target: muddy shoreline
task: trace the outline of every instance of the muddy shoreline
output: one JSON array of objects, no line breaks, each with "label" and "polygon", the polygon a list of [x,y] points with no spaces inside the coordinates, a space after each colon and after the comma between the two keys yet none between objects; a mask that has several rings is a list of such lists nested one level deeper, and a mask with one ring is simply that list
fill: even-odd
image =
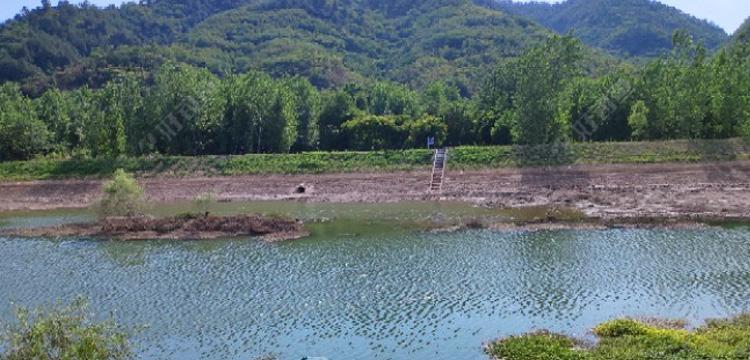
[{"label": "muddy shoreline", "polygon": [[[448,168],[442,194],[428,192],[429,170],[405,172],[291,175],[264,175],[221,177],[144,178],[139,180],[146,190],[147,199],[153,203],[190,200],[203,193],[213,193],[218,201],[288,200],[312,202],[363,202],[372,203],[429,200],[465,201],[481,206],[504,208],[547,206],[577,209],[588,217],[606,222],[625,222],[629,219],[636,222],[669,220],[683,222],[708,221],[741,221],[750,218],[750,161],[706,163],[588,165],[536,168],[458,171]],[[88,207],[100,194],[102,180],[51,180],[43,181],[0,183],[0,211],[39,210]],[[300,184],[304,187],[304,193],[299,193]]]},{"label": "muddy shoreline", "polygon": [[245,237],[258,237],[264,241],[273,242],[298,239],[309,235],[302,222],[292,219],[255,215],[213,216],[207,215],[187,215],[159,218],[148,217],[110,218],[99,220],[95,222],[68,224],[58,226],[14,229],[7,229],[0,231],[0,235],[5,235],[25,237],[80,237],[103,238],[121,240],[204,240],[222,238]]}]

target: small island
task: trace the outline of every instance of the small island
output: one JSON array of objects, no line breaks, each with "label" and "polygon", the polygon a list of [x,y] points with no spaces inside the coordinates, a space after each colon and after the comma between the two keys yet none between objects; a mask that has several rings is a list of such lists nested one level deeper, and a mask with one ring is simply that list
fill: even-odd
[{"label": "small island", "polygon": [[115,217],[105,218],[95,222],[70,224],[50,227],[15,229],[6,230],[1,234],[28,237],[67,237],[71,236],[82,237],[107,238],[122,240],[147,240],[151,239],[182,240],[196,240],[252,236],[271,242],[298,239],[308,235],[302,222],[298,220],[253,214],[226,216],[185,214],[176,216],[157,218],[144,216],[134,217]]},{"label": "small island", "polygon": [[194,204],[199,210],[178,215],[158,218],[146,215],[145,210],[144,191],[132,175],[118,168],[111,180],[104,184],[102,199],[94,206],[99,220],[85,223],[64,224],[57,226],[0,230],[0,235],[27,237],[87,237],[123,240],[196,240],[238,237],[257,237],[270,242],[298,239],[309,235],[302,221],[279,216],[269,216],[257,214],[244,214],[224,216],[211,215],[207,207],[213,200],[211,194],[202,195],[193,200]]}]

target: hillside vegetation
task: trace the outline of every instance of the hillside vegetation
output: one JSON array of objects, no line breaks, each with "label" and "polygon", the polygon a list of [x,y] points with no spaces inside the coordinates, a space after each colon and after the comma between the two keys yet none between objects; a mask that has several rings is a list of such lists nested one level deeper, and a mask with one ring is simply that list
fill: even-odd
[{"label": "hillside vegetation", "polygon": [[724,138],[750,135],[750,58],[747,47],[728,47],[711,57],[684,32],[677,32],[673,51],[641,68],[624,67],[597,77],[586,72],[584,47],[573,37],[553,36],[514,59],[497,64],[493,71],[487,71],[478,92],[468,97],[457,82],[435,80],[418,91],[404,85],[387,81],[357,82],[321,92],[305,77],[276,77],[256,71],[219,77],[207,70],[169,61],[148,74],[127,71],[97,89],[83,87],[73,91],[47,90],[39,98],[28,97],[16,83],[0,84],[0,160],[22,160],[42,156],[88,158],[109,158],[155,154],[189,156],[258,153],[283,153],[316,150],[332,151],[423,148],[428,138],[434,138],[436,146],[487,145],[531,145],[586,141],[603,141]]},{"label": "hillside vegetation", "polygon": [[468,0],[373,1],[367,0],[212,0],[208,1],[163,0],[101,9],[89,5],[76,6],[64,2],[58,7],[46,6],[23,13],[0,28],[0,81],[21,81],[28,92],[36,94],[53,85],[65,88],[75,88],[85,84],[96,87],[125,69],[139,68],[152,69],[170,59],[209,69],[216,74],[239,73],[260,69],[274,76],[297,75],[308,77],[315,86],[332,87],[373,78],[390,80],[418,87],[437,79],[453,79],[468,89],[478,84],[483,71],[502,60],[519,56],[527,47],[540,43],[550,32],[531,21],[514,17]]},{"label": "hillside vegetation", "polygon": [[735,33],[732,38],[734,42],[746,44],[750,44],[750,18],[748,18]]},{"label": "hillside vegetation", "polygon": [[499,0],[500,7],[511,13],[526,17],[560,33],[566,33],[571,31],[587,45],[602,48],[617,54],[632,57],[649,57],[665,53],[671,48],[673,33],[677,30],[685,30],[697,41],[701,42],[709,49],[715,49],[728,39],[728,35],[719,27],[704,20],[700,20],[677,9],[652,0],[569,0],[554,4],[543,2],[515,3],[509,0]]},{"label": "hillside vegetation", "polygon": [[[100,10],[86,5],[80,8],[63,3],[58,9],[47,5],[3,26],[0,35],[17,34],[14,41],[0,43],[0,48],[26,51],[28,56],[12,57],[10,61],[35,63],[40,84],[54,79],[87,80],[72,89],[40,86],[39,93],[29,92],[27,81],[0,83],[0,162],[42,158],[95,160],[155,156],[233,155],[322,151],[368,151],[422,148],[430,137],[436,146],[536,145],[606,141],[731,138],[750,135],[750,47],[728,45],[713,53],[682,29],[672,34],[673,49],[641,66],[604,61],[572,35],[558,36],[532,23],[466,0],[384,1],[321,1],[317,0],[251,1],[215,1],[189,8],[175,0],[170,8],[159,2]],[[79,40],[69,47],[72,58],[103,62],[90,67],[74,65],[57,70],[47,62],[66,47],[64,39],[44,41],[43,32]],[[117,37],[124,43],[150,42],[148,46],[90,47],[98,41],[110,42]],[[133,21],[146,17],[156,28]],[[128,59],[142,61],[143,67],[131,67]],[[86,36],[89,25],[102,30]]]}]

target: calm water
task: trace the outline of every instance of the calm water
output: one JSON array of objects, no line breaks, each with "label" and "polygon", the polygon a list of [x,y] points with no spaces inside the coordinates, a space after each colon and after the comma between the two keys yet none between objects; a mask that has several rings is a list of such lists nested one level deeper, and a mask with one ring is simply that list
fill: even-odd
[{"label": "calm water", "polygon": [[[75,239],[52,240],[0,238],[0,319],[12,319],[11,302],[34,306],[84,295],[103,316],[113,312],[118,321],[135,326],[148,325],[134,339],[143,358],[176,359],[251,359],[271,352],[284,360],[320,355],[332,359],[485,359],[480,345],[496,337],[544,328],[584,337],[590,327],[609,318],[627,315],[687,318],[697,324],[704,318],[731,315],[750,309],[750,232],[747,228],[690,230],[635,230],[512,232],[470,231],[451,234],[427,234],[395,221],[490,211],[450,205],[418,204],[381,206],[349,205],[342,212],[326,205],[246,205],[286,213],[329,216],[340,220],[312,225],[313,238],[280,244],[266,244],[250,239],[203,242],[122,242]],[[0,226],[27,226],[84,220],[85,212],[13,214],[0,219]]]}]

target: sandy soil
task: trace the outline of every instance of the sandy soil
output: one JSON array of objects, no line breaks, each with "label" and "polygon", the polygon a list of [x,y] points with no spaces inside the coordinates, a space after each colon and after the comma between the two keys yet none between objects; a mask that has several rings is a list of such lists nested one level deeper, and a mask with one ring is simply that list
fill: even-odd
[{"label": "sandy soil", "polygon": [[[699,218],[750,218],[750,161],[736,162],[681,164],[595,165],[542,168],[451,171],[449,163],[442,194],[428,193],[429,171],[382,173],[369,173],[178,178],[146,178],[140,180],[150,201],[160,202],[189,200],[202,193],[211,192],[221,201],[264,200],[290,199],[317,202],[390,202],[404,200],[428,200],[432,199],[468,201],[487,206],[508,207],[551,205],[578,208],[588,215],[605,219],[634,217]],[[95,201],[100,192],[101,181],[95,180],[45,181],[0,183],[0,211],[85,207]],[[295,189],[303,183],[306,189],[305,194],[296,194]]]}]

